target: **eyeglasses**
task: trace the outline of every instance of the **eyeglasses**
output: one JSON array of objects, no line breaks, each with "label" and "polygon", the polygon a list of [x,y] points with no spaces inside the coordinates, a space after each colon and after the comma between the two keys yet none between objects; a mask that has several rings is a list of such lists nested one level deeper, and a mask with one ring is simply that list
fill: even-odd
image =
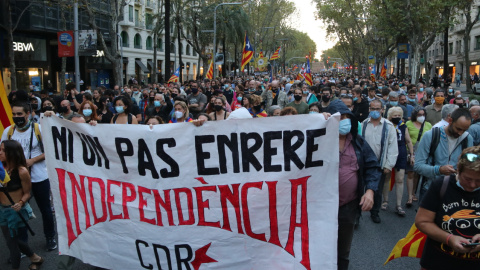
[{"label": "eyeglasses", "polygon": [[341,94],[340,97],[354,97],[350,94]]},{"label": "eyeglasses", "polygon": [[463,158],[467,159],[470,162],[474,162],[480,159],[480,155],[472,153],[467,153],[463,155]]}]

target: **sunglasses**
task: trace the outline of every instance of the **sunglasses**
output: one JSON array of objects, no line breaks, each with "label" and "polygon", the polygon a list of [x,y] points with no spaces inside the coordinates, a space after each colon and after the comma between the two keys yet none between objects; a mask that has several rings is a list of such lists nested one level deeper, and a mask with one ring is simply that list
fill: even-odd
[{"label": "sunglasses", "polygon": [[467,153],[463,155],[463,158],[467,159],[470,162],[474,162],[480,159],[480,155],[471,153]]}]

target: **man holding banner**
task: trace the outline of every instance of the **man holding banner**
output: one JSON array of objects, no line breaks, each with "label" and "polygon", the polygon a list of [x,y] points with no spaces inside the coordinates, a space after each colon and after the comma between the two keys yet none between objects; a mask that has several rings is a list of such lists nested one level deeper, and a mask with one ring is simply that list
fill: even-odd
[{"label": "man holding banner", "polygon": [[338,112],[342,115],[339,128],[340,157],[339,172],[339,197],[337,262],[339,270],[347,270],[349,265],[349,259],[350,249],[352,241],[356,218],[360,211],[368,211],[372,208],[374,200],[374,193],[377,189],[381,175],[379,163],[373,151],[363,137],[357,135],[358,129],[358,122],[353,114],[341,100],[334,100],[326,110],[329,113],[334,114]]}]

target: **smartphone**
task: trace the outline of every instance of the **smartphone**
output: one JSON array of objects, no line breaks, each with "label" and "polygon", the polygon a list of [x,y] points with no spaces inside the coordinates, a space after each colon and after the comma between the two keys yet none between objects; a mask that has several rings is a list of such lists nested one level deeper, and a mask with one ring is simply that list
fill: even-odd
[{"label": "smartphone", "polygon": [[476,242],[474,243],[462,243],[463,246],[468,247],[474,247],[480,245],[480,242]]}]

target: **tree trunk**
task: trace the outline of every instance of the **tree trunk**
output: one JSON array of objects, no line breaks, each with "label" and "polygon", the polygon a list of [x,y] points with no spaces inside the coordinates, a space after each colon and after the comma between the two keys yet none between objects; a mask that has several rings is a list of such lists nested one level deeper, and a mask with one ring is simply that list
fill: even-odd
[{"label": "tree trunk", "polygon": [[153,48],[153,59],[152,72],[151,76],[153,76],[153,80],[152,82],[156,84],[157,82],[158,84],[157,67],[157,42],[158,36],[157,38],[157,33],[154,33]]},{"label": "tree trunk", "polygon": [[164,79],[166,83],[170,78],[171,74],[171,70],[170,47],[171,40],[170,35],[170,0],[165,0],[165,30],[165,71],[165,75]]},{"label": "tree trunk", "polygon": [[226,49],[225,34],[222,40],[222,50],[224,57],[223,56],[222,73],[222,77],[225,78],[226,76]]},{"label": "tree trunk", "polygon": [[443,44],[444,42],[443,53],[443,62],[444,69],[442,78],[443,78],[444,83],[444,87],[445,87],[449,73],[450,73],[449,70],[448,55],[449,51],[448,36],[449,28],[447,25],[444,29]]},{"label": "tree trunk", "polygon": [[[183,47],[181,43],[181,39],[180,30],[181,32],[180,26],[179,15],[178,12],[176,17],[177,29],[177,40],[178,48],[179,66],[181,67],[180,70],[179,82],[182,83],[183,83],[183,70],[182,66],[184,66],[182,62],[182,55],[183,51],[182,49]],[[177,8],[178,10],[178,7]]]},{"label": "tree trunk", "polygon": [[470,93],[471,85],[470,75],[469,73],[470,67],[470,63],[468,45],[468,41],[470,34],[471,28],[467,28],[469,27],[467,25],[463,39],[464,43],[464,63],[463,78],[465,78],[466,87],[466,91]]},{"label": "tree trunk", "polygon": [[412,84],[416,84],[419,77],[420,69],[420,58],[421,54],[420,45],[421,42],[419,42],[418,45],[412,46],[413,48],[413,52],[414,52],[413,57],[411,57],[412,61],[411,70],[412,68],[411,76],[412,74],[411,82]]},{"label": "tree trunk", "polygon": [[8,36],[7,40],[9,51],[9,65],[10,73],[11,87],[11,91],[13,92],[17,90],[16,71],[15,58],[13,46],[13,25],[12,18],[11,13],[12,15],[12,10],[11,1],[7,1],[8,9],[9,7],[8,16]]}]

